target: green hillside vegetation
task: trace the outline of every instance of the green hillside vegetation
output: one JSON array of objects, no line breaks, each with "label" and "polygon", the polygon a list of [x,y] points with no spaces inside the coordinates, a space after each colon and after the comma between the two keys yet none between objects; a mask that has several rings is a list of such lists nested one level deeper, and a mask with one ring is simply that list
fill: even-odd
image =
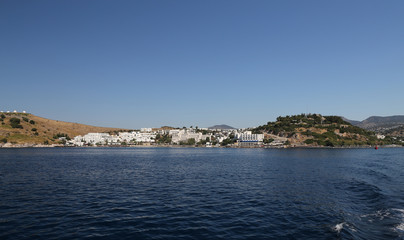
[{"label": "green hillside vegetation", "polygon": [[324,146],[332,147],[343,146],[354,146],[388,144],[394,143],[392,139],[387,137],[385,140],[378,140],[374,132],[368,131],[350,124],[338,116],[323,116],[319,114],[301,114],[292,116],[278,117],[276,122],[269,122],[265,125],[257,127],[252,131],[255,133],[265,133],[277,135],[281,137],[287,137],[290,144],[295,145]]}]

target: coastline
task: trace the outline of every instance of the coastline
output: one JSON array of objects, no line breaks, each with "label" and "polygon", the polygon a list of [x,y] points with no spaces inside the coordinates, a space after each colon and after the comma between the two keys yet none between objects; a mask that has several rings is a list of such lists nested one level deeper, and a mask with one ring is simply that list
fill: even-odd
[{"label": "coastline", "polygon": [[[289,146],[291,145],[273,146],[262,145],[254,146],[214,146],[210,147],[193,145],[125,145],[89,146],[67,146],[60,144],[52,144],[48,145],[42,144],[31,144],[27,143],[23,144],[15,144],[8,143],[4,144],[0,144],[0,149],[21,148],[243,148],[266,149],[372,149],[375,147],[370,145],[362,146],[336,146],[332,147],[326,146]],[[378,145],[379,148],[403,148],[404,146],[398,145]]]}]

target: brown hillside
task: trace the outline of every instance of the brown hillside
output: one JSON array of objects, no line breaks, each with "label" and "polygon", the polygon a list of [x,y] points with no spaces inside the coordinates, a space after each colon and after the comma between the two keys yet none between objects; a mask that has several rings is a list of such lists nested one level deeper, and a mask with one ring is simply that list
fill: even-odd
[{"label": "brown hillside", "polygon": [[[59,142],[54,137],[57,133],[66,134],[71,138],[80,135],[84,135],[91,132],[106,132],[119,131],[123,129],[113,128],[99,127],[75,123],[52,120],[25,113],[0,113],[1,118],[0,119],[0,141],[4,142],[6,141],[12,143],[34,143],[41,144],[47,141],[49,144]],[[20,119],[20,124],[22,128],[13,128],[10,119],[15,118]]]}]

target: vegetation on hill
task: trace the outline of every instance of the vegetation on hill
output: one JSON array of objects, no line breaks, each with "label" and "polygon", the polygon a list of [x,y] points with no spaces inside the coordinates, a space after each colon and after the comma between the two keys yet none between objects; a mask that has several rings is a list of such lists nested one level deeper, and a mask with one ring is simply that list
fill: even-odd
[{"label": "vegetation on hill", "polygon": [[319,114],[301,114],[292,116],[278,117],[275,122],[269,122],[265,125],[253,129],[253,133],[266,133],[288,138],[288,142],[292,145],[327,146],[331,147],[344,146],[358,146],[365,145],[388,144],[394,142],[390,137],[383,140],[377,139],[375,133],[352,125],[338,116],[323,116]]},{"label": "vegetation on hill", "polygon": [[91,132],[105,132],[118,131],[121,129],[98,127],[74,123],[65,122],[43,118],[27,113],[0,113],[0,143],[33,144],[48,144],[59,143],[79,135],[84,135]]}]

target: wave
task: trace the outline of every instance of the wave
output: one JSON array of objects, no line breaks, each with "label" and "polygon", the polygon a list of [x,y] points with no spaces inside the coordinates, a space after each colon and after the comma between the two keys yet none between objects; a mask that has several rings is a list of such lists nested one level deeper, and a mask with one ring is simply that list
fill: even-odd
[{"label": "wave", "polygon": [[395,230],[398,232],[404,233],[404,209],[391,209],[397,213],[400,223],[395,226]]},{"label": "wave", "polygon": [[332,229],[334,231],[338,233],[340,233],[346,223],[344,222],[340,223],[339,223],[335,225]]}]

